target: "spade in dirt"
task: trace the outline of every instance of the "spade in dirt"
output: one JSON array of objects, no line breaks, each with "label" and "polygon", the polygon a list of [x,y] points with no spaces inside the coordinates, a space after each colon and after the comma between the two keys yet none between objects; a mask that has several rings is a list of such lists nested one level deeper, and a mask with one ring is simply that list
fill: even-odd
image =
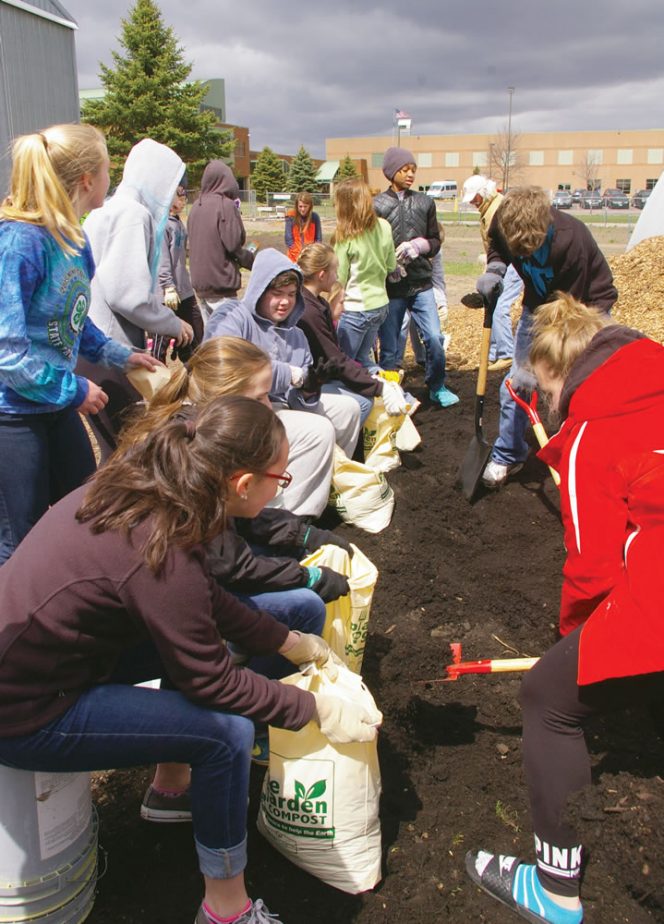
[{"label": "spade in dirt", "polygon": [[483,414],[486,386],[493,315],[500,292],[501,286],[497,285],[489,297],[484,297],[484,314],[479,368],[476,389],[474,412],[475,434],[469,445],[458,472],[457,482],[461,485],[463,495],[471,502],[481,482],[482,474],[490,457],[491,445],[486,441],[483,431]]}]

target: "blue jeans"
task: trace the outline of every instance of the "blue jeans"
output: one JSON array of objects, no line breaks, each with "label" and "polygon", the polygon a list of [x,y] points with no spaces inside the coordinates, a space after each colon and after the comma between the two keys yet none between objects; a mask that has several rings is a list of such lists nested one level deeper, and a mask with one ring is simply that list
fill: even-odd
[{"label": "blue jeans", "polygon": [[363,396],[352,390],[346,385],[337,380],[324,384],[321,389],[322,393],[344,395],[352,398],[360,405],[360,426],[363,426],[373,407],[373,398]]},{"label": "blue jeans", "polygon": [[[316,592],[307,588],[295,588],[290,590],[269,592],[247,595],[238,593],[233,595],[251,609],[268,611],[275,619],[292,629],[321,636],[326,616],[325,604]],[[279,679],[294,673],[297,669],[290,661],[279,655],[252,656],[247,665],[255,672],[274,679]],[[228,645],[229,649],[236,653],[240,652],[236,646]]]},{"label": "blue jeans", "polygon": [[410,337],[411,346],[415,360],[419,365],[424,366],[426,361],[426,352],[418,331],[417,327],[411,316],[409,311],[405,311],[404,318],[399,339],[399,354],[400,358],[399,365],[403,366],[405,351],[408,337]]},{"label": "blue jeans", "polygon": [[381,350],[380,357],[381,367],[387,370],[395,370],[399,368],[399,339],[405,313],[409,310],[418,330],[426,351],[425,380],[430,389],[434,391],[444,386],[445,378],[445,357],[443,339],[433,289],[428,289],[411,296],[390,299],[388,315],[382,325],[379,333]]},{"label": "blue jeans", "polygon": [[8,559],[19,543],[50,506],[82,484],[95,470],[95,459],[89,439],[77,411],[70,407],[56,412],[31,415],[14,415],[0,414],[0,566]]},{"label": "blue jeans", "polygon": [[387,315],[389,306],[387,304],[379,308],[368,311],[343,311],[337,329],[337,336],[339,344],[344,353],[372,372],[377,372],[379,368],[372,355],[379,330]]},{"label": "blue jeans", "polygon": [[503,281],[503,290],[494,309],[489,360],[493,362],[498,359],[512,358],[514,351],[514,338],[510,312],[511,306],[523,289],[523,282],[512,265],[509,265]]},{"label": "blue jeans", "polygon": [[246,823],[250,760],[254,737],[254,725],[250,719],[197,705],[176,690],[140,688],[132,684],[164,675],[164,669],[151,642],[128,653],[127,663],[120,663],[116,680],[87,689],[65,714],[32,734],[13,738],[0,738],[0,762],[8,766],[33,771],[70,772],[132,767],[163,762],[191,764],[191,800],[194,837],[201,873],[211,878],[226,879],[240,874],[246,865]]},{"label": "blue jeans", "polygon": [[505,385],[505,379],[511,378],[516,391],[528,399],[537,382],[529,369],[528,360],[532,337],[533,314],[524,307],[516,329],[513,364],[500,387],[500,411],[499,434],[492,449],[491,458],[501,464],[508,465],[525,461],[529,448],[525,438],[525,433],[528,423],[527,416],[510,396]]}]

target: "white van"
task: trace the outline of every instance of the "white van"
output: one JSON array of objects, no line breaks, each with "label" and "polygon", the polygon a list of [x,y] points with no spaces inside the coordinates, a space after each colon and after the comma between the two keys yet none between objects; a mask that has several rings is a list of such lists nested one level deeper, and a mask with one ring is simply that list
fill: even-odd
[{"label": "white van", "polygon": [[448,180],[443,180],[439,181],[434,181],[429,187],[426,194],[435,199],[455,199],[458,195],[458,189],[456,181]]}]

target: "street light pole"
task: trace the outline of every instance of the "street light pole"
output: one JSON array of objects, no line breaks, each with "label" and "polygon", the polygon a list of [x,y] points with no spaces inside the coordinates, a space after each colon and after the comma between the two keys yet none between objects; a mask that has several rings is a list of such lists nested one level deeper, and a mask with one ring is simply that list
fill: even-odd
[{"label": "street light pole", "polygon": [[508,192],[509,176],[509,172],[511,157],[511,130],[512,108],[512,99],[515,87],[511,86],[508,87],[509,101],[508,123],[507,140],[507,151],[504,175],[504,192]]}]

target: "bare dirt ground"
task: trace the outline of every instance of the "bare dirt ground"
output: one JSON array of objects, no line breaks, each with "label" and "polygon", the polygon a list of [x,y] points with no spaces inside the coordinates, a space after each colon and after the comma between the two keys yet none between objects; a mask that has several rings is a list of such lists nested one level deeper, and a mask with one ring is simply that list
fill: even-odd
[{"label": "bare dirt ground", "polygon": [[[468,677],[453,683],[437,683],[449,658],[448,643],[461,641],[465,658],[539,655],[554,641],[563,551],[557,492],[545,468],[533,457],[514,482],[469,504],[455,486],[457,469],[473,432],[474,355],[479,338],[480,313],[457,307],[459,297],[472,287],[472,277],[449,278],[452,354],[450,385],[462,397],[459,406],[443,411],[428,405],[419,370],[411,370],[408,385],[424,403],[414,420],[424,440],[420,450],[405,457],[403,466],[389,477],[398,501],[392,525],[373,537],[330,520],[330,525],[362,547],[380,570],[363,673],[386,718],[379,745],[383,778],[382,814],[385,878],[373,892],[354,897],[340,893],[293,867],[266,844],[254,828],[263,771],[253,768],[249,811],[249,888],[288,924],[309,924],[314,920],[363,924],[463,922],[506,924],[517,919],[477,890],[463,874],[465,850],[482,846],[532,857],[532,838],[520,759],[519,678],[507,675]],[[642,924],[664,921],[664,838],[661,822],[664,811],[664,746],[651,715],[634,711],[592,725],[588,732],[595,786],[577,797],[572,810],[589,855],[583,892],[588,924]],[[149,825],[139,820],[139,802],[152,772],[148,769],[97,774],[94,789],[100,816],[100,839],[109,859],[90,920],[96,924],[178,924],[192,920],[202,892],[189,825]],[[479,239],[457,228],[448,234],[445,256],[467,250],[479,254]],[[485,424],[491,439],[496,430],[498,375],[490,375]],[[620,244],[605,240],[607,250]]]}]

